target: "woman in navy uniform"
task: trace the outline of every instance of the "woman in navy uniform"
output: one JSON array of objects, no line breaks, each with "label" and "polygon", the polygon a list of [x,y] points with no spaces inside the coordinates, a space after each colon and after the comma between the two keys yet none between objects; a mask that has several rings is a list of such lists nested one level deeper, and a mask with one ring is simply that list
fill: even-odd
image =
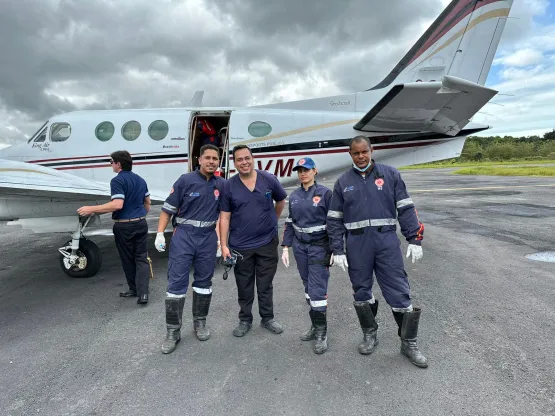
[{"label": "woman in navy uniform", "polygon": [[289,214],[286,220],[282,244],[283,248],[282,261],[287,268],[289,264],[289,253],[288,248],[292,246],[297,265],[304,287],[306,300],[310,307],[309,315],[312,323],[311,327],[300,339],[305,341],[314,340],[313,350],[317,354],[323,354],[327,349],[327,322],[326,318],[327,304],[327,291],[329,276],[330,252],[329,241],[326,229],[326,221],[332,193],[330,189],[315,182],[315,177],[317,173],[315,162],[310,158],[306,157],[299,160],[293,170],[297,172],[302,185],[289,196]]}]

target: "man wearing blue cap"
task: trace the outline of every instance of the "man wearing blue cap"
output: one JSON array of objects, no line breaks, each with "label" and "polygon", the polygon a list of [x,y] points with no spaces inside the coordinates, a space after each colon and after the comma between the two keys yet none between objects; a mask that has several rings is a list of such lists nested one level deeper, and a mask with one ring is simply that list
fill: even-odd
[{"label": "man wearing blue cap", "polygon": [[311,328],[300,339],[304,341],[314,340],[313,351],[317,354],[323,354],[327,349],[327,291],[329,276],[329,268],[331,253],[326,228],[327,214],[333,192],[328,188],[315,182],[317,172],[315,162],[310,158],[306,157],[299,160],[292,171],[297,171],[301,186],[291,193],[289,200],[289,214],[286,220],[282,244],[283,248],[282,261],[285,266],[289,267],[289,255],[288,248],[292,246],[299,273],[303,282],[306,301],[310,307],[309,315],[312,323]]}]

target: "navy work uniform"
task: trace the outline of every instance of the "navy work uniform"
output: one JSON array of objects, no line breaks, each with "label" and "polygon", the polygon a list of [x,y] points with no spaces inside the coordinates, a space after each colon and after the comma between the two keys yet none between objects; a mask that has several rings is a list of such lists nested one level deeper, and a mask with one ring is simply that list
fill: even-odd
[{"label": "navy work uniform", "polygon": [[139,296],[138,303],[148,303],[150,268],[148,260],[148,246],[147,242],[148,232],[148,227],[146,219],[147,212],[144,205],[144,201],[150,194],[146,183],[144,179],[130,170],[122,170],[110,181],[111,193],[111,199],[123,199],[123,208],[113,212],[111,217],[114,221],[113,231],[116,244],[129,288],[129,292],[119,293],[123,297]]},{"label": "navy work uniform", "polygon": [[226,183],[221,205],[221,211],[231,213],[228,246],[240,254],[234,269],[238,293],[238,301],[240,308],[239,317],[240,323],[245,329],[233,334],[244,334],[251,327],[253,319],[252,310],[256,283],[258,298],[259,313],[262,320],[262,325],[275,332],[283,331],[274,319],[273,296],[273,280],[276,272],[279,259],[277,249],[279,241],[277,216],[275,210],[274,201],[282,201],[287,197],[287,193],[274,175],[262,170],[256,170],[257,175],[255,187],[252,192],[245,186],[238,175],[231,177]]},{"label": "navy work uniform", "polygon": [[291,193],[289,200],[289,215],[286,220],[282,246],[293,247],[293,251],[296,261],[298,270],[304,286],[306,300],[313,310],[325,312],[327,308],[327,288],[329,277],[330,249],[328,236],[326,230],[327,214],[331,199],[332,193],[330,189],[315,182],[311,187],[306,190],[302,186]]},{"label": "navy work uniform", "polygon": [[407,319],[417,327],[409,328],[416,335],[420,309],[413,311],[408,278],[405,270],[399,239],[396,233],[396,221],[400,224],[402,234],[410,244],[420,245],[423,238],[424,225],[419,221],[415,207],[398,170],[390,166],[377,164],[372,160],[371,165],[364,175],[353,168],[341,175],[335,183],[331,205],[328,214],[328,232],[332,251],[334,255],[344,254],[343,236],[345,235],[348,271],[354,293],[354,303],[364,335],[364,341],[359,347],[359,351],[364,354],[370,354],[377,343],[376,335],[377,325],[374,318],[377,312],[377,306],[372,290],[374,272],[385,300],[391,307],[401,335],[404,315],[412,314]]},{"label": "navy work uniform", "polygon": [[204,330],[212,295],[212,279],[216,263],[217,241],[216,226],[219,215],[220,195],[223,189],[224,179],[213,175],[208,179],[198,170],[192,172],[181,175],[174,184],[170,194],[163,205],[162,210],[167,213],[174,216],[172,222],[175,227],[170,244],[168,266],[168,284],[166,296],[166,312],[169,336],[171,331],[178,333],[181,327],[181,321],[185,297],[188,290],[190,270],[194,263],[193,300],[192,308],[195,331]]},{"label": "navy work uniform", "polygon": [[[289,214],[285,224],[282,246],[288,247],[292,246],[298,270],[304,286],[305,298],[311,309],[309,313],[312,324],[310,330],[300,338],[306,341],[321,337],[324,341],[327,331],[327,322],[326,315],[328,299],[327,293],[329,277],[330,251],[329,240],[326,229],[327,215],[333,191],[328,188],[315,182],[306,190],[302,185],[290,194],[289,201]],[[311,158],[302,158],[292,170],[300,168],[312,169],[316,166]],[[321,348],[315,348],[315,352],[321,353]]]}]

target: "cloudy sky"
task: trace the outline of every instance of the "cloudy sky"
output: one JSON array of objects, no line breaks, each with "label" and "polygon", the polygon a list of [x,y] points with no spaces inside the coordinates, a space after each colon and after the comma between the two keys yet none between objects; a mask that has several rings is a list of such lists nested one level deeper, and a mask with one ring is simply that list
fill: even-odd
[{"label": "cloudy sky", "polygon": [[[341,0],[209,0],[0,0],[0,118],[0,143],[15,143],[32,135],[41,124],[52,115],[77,109],[171,107],[187,105],[195,90],[205,90],[203,105],[252,105],[359,91],[372,87],[388,73],[449,2],[445,0]],[[528,135],[555,129],[555,0],[516,0],[487,83],[502,93],[474,119],[496,127],[487,133]]]}]

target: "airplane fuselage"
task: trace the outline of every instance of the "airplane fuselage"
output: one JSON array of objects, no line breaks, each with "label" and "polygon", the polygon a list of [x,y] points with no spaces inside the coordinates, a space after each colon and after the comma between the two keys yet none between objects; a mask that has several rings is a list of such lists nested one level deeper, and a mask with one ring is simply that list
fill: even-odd
[{"label": "airplane fuselage", "polygon": [[[396,166],[408,165],[459,156],[464,142],[464,136],[453,137],[431,133],[411,134],[391,134],[360,132],[352,127],[364,113],[339,111],[270,109],[261,107],[241,108],[201,108],[80,111],[53,116],[28,142],[0,151],[0,158],[29,162],[73,174],[82,178],[108,184],[114,174],[109,163],[109,154],[116,150],[128,150],[134,158],[133,170],[147,180],[151,191],[162,195],[167,193],[174,181],[183,173],[194,170],[200,147],[195,131],[195,122],[199,117],[207,119],[219,127],[227,127],[228,143],[222,143],[222,158],[228,160],[221,165],[226,178],[235,174],[231,150],[238,144],[248,144],[256,158],[257,168],[274,174],[284,184],[295,182],[297,177],[291,172],[296,160],[308,155],[314,159],[321,174],[346,168],[352,164],[347,152],[349,139],[360,134],[373,138],[376,160]],[[333,108],[341,105],[333,102]],[[465,131],[473,131],[470,125]]]}]

